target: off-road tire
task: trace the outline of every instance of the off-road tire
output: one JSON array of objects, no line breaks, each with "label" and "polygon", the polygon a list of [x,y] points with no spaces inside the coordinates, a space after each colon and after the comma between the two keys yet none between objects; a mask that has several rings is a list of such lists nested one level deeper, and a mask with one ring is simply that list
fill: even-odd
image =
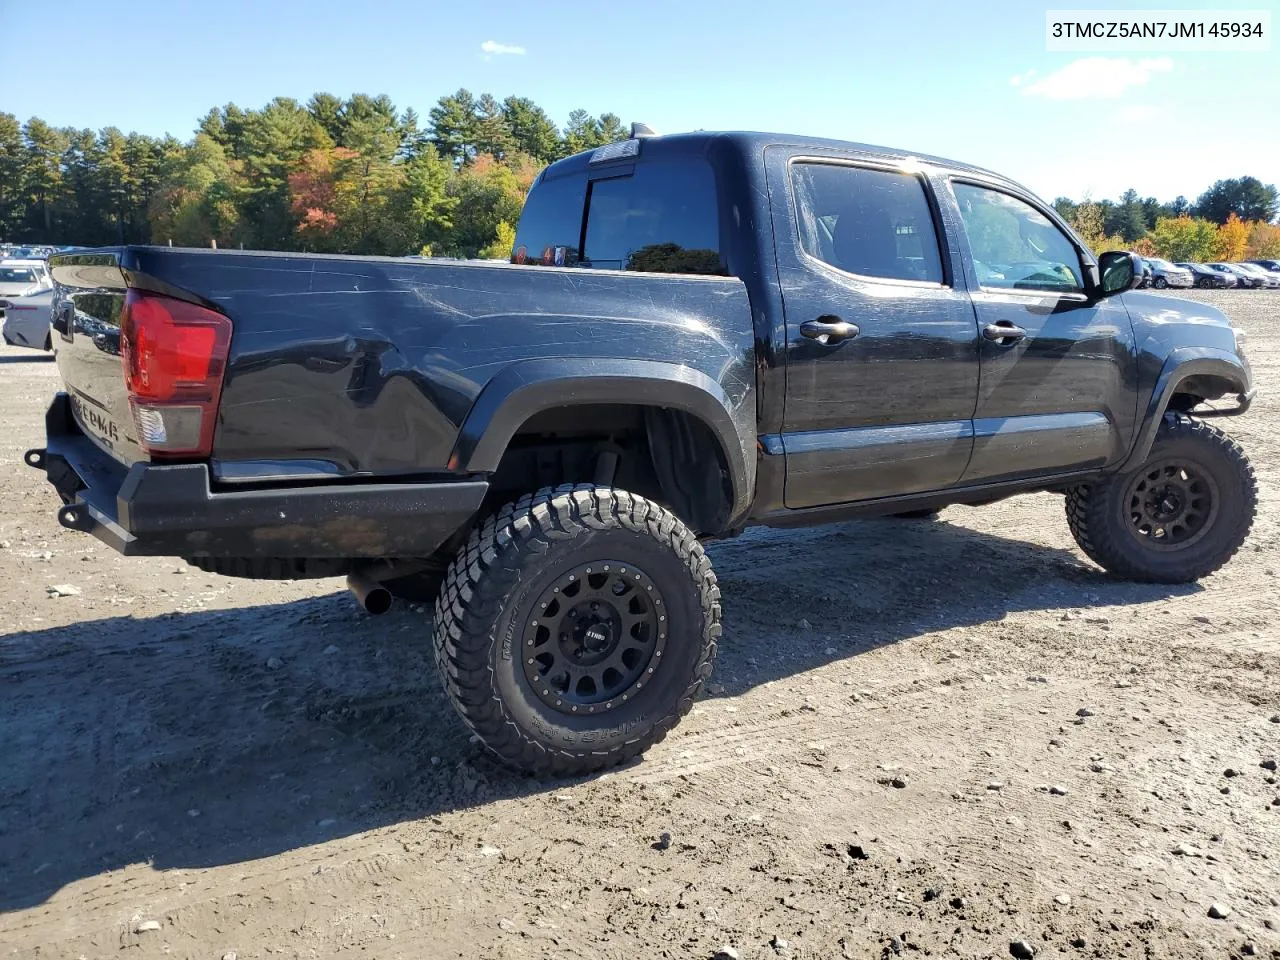
[{"label": "off-road tire", "polygon": [[[711,673],[721,626],[720,594],[710,561],[694,534],[673,513],[639,496],[614,488],[586,484],[544,488],[505,506],[478,526],[449,568],[435,606],[435,655],[446,693],[465,722],[489,750],[507,764],[540,777],[567,777],[594,772],[628,761],[662,739],[689,710]],[[645,569],[664,600],[667,637],[660,661],[652,661],[656,671],[629,700],[592,715],[568,715],[543,702],[525,673],[521,638],[544,592],[568,570],[606,557]]]},{"label": "off-road tire", "polygon": [[929,507],[895,513],[890,515],[892,518],[907,519],[935,519],[941,512],[943,507]]},{"label": "off-road tire", "polygon": [[[1087,555],[1114,576],[1129,580],[1170,584],[1192,582],[1215,572],[1231,559],[1246,538],[1256,514],[1257,486],[1254,470],[1240,446],[1228,435],[1208,424],[1185,415],[1167,414],[1145,463],[1136,470],[1072,488],[1066,492],[1066,517],[1073,537]],[[1217,511],[1200,538],[1182,548],[1159,551],[1148,546],[1133,530],[1126,501],[1131,482],[1148,467],[1173,458],[1208,474],[1217,490]]]}]

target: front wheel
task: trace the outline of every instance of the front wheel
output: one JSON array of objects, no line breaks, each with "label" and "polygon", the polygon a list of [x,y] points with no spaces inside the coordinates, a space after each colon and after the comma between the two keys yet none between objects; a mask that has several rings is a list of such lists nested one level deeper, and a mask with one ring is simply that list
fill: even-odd
[{"label": "front wheel", "polygon": [[446,692],[461,716],[489,750],[510,765],[539,776],[575,776],[600,770],[633,758],[663,738],[688,711],[711,670],[721,629],[720,594],[710,563],[695,535],[671,512],[641,497],[608,486],[581,485],[542,489],[502,508],[474,532],[449,568],[435,608],[435,654]]},{"label": "front wheel", "polygon": [[1164,289],[1169,285],[1165,277],[1156,277],[1152,282],[1153,286],[1158,289]]},{"label": "front wheel", "polygon": [[1256,513],[1257,487],[1254,471],[1240,446],[1222,431],[1184,415],[1168,415],[1145,462],[1133,472],[1111,475],[1097,482],[1078,486],[1067,491],[1066,510],[1070,530],[1084,553],[1111,573],[1129,580],[1164,583],[1186,583],[1218,571],[1236,552],[1249,532]]}]

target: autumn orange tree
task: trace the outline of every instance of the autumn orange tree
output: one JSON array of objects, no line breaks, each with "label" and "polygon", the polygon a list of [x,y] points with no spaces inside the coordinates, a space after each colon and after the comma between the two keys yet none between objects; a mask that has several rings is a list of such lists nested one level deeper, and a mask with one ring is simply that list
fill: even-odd
[{"label": "autumn orange tree", "polygon": [[1215,252],[1217,260],[1229,262],[1239,261],[1244,259],[1250,233],[1251,225],[1241,220],[1235,213],[1231,211],[1226,222],[1218,227]]}]

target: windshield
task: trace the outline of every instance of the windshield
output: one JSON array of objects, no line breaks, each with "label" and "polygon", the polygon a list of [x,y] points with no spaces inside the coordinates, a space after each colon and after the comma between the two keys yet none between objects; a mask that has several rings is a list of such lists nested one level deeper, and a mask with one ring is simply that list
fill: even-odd
[{"label": "windshield", "polygon": [[33,270],[25,268],[0,267],[0,283],[32,283],[36,282],[36,277]]}]

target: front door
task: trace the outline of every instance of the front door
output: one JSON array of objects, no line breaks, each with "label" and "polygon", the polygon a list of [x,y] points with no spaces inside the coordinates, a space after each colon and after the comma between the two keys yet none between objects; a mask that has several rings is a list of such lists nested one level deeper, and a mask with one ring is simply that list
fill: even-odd
[{"label": "front door", "polygon": [[1121,297],[1097,299],[1086,290],[1085,269],[1089,256],[1029,197],[1016,196],[1008,187],[956,180],[951,185],[968,246],[970,281],[981,340],[981,375],[974,421],[974,451],[962,483],[976,484],[1090,469],[1117,462],[1127,451],[1135,422],[1135,392],[1129,383],[1135,374],[1133,329]]},{"label": "front door", "polygon": [[978,344],[974,314],[967,292],[954,283],[956,267],[940,246],[937,212],[922,175],[853,157],[805,158],[775,146],[767,152],[776,249],[785,315],[786,396],[782,440],[786,458],[785,505],[801,508],[941,489],[958,482],[972,452],[972,418],[978,387]]}]

